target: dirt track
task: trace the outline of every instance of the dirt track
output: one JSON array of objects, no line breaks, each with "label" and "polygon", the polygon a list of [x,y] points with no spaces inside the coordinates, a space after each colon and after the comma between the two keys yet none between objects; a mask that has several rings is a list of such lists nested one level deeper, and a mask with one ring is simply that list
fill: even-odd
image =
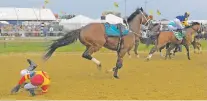
[{"label": "dirt track", "polygon": [[[154,55],[153,59],[149,62],[144,62],[144,57],[147,54],[141,54],[141,58],[138,59],[134,57],[130,59],[126,56],[124,60],[124,64],[123,68],[119,72],[120,79],[118,80],[113,78],[111,73],[106,73],[105,70],[110,69],[114,66],[116,59],[116,54],[101,54],[97,53],[94,56],[101,61],[103,66],[102,71],[98,71],[95,65],[90,61],[86,60],[82,58],[80,53],[73,54],[67,53],[60,53],[54,54],[52,58],[48,62],[44,63],[41,60],[41,54],[36,53],[28,54],[20,54],[0,55],[1,66],[0,83],[0,99],[40,99],[44,100],[48,99],[71,99],[69,100],[75,99],[79,100],[80,99],[104,99],[123,99],[121,100],[135,99],[133,100],[140,99],[144,100],[161,99],[207,99],[207,51],[201,55],[196,54],[192,54],[192,61],[187,60],[187,57],[183,53],[179,53],[173,60],[163,60],[159,55]],[[20,78],[20,70],[28,66],[26,59],[30,58],[39,64],[38,70],[42,69],[48,72],[52,79],[51,87],[46,95],[42,95],[32,98],[28,96],[28,92],[21,90],[18,94],[14,95],[9,95],[11,88],[14,87],[17,82]]]}]

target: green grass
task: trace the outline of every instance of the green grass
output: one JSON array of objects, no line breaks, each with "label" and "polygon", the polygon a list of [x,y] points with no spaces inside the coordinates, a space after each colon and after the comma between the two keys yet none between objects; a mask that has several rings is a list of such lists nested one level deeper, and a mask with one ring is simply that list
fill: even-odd
[{"label": "green grass", "polygon": [[[14,41],[10,42],[5,42],[7,43],[0,42],[0,53],[18,52],[41,52],[45,51],[47,47],[52,43],[50,42],[29,42],[31,41],[17,42]],[[76,42],[76,43],[63,47],[60,48],[55,51],[59,52],[83,52],[85,50],[85,46],[83,46],[80,42]],[[145,45],[141,44],[140,43],[139,50],[140,51],[149,50],[145,48]],[[207,47],[207,41],[201,41],[202,46],[206,51]],[[106,52],[110,50],[103,48],[99,51],[104,52]],[[150,48],[153,46],[148,47]]]}]

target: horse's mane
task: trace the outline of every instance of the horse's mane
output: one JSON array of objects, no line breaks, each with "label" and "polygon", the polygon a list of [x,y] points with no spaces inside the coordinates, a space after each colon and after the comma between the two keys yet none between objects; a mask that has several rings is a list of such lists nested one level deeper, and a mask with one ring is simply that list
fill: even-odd
[{"label": "horse's mane", "polygon": [[159,23],[155,23],[155,24],[152,25],[155,26],[159,25]]},{"label": "horse's mane", "polygon": [[137,8],[135,12],[133,12],[127,19],[128,24],[130,22],[134,19],[134,16],[135,18],[137,14],[141,14],[140,13],[141,8]]},{"label": "horse's mane", "polygon": [[196,25],[200,25],[200,23],[198,22],[194,22],[193,21],[192,26]]},{"label": "horse's mane", "polygon": [[186,26],[185,29],[192,27],[192,25],[188,25],[190,26]]}]

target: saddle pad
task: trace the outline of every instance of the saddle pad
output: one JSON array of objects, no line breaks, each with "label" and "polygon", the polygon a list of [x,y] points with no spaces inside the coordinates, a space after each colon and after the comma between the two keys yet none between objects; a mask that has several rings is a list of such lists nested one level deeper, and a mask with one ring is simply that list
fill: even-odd
[{"label": "saddle pad", "polygon": [[175,32],[174,30],[174,33],[175,37],[179,40],[183,40],[183,39],[185,35],[184,34],[180,32]]},{"label": "saddle pad", "polygon": [[[118,29],[117,24],[112,24],[106,23],[104,24],[105,28],[105,32],[107,36],[121,37],[119,36],[121,36],[120,29]],[[129,32],[129,30],[124,27],[120,28],[122,29],[122,35],[124,36],[128,34]]]}]

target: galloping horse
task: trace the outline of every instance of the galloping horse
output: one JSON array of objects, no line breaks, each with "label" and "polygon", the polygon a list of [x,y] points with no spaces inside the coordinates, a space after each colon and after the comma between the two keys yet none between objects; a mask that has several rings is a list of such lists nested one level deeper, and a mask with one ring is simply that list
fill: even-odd
[{"label": "galloping horse", "polygon": [[91,23],[79,29],[68,32],[65,36],[61,38],[56,40],[48,49],[48,50],[44,56],[43,59],[45,60],[49,59],[54,51],[58,48],[64,46],[74,43],[78,38],[82,44],[86,46],[86,50],[85,51],[82,55],[82,57],[86,59],[91,60],[97,65],[100,70],[101,66],[101,62],[99,61],[95,58],[91,56],[93,53],[98,51],[103,47],[104,47],[117,52],[117,60],[116,65],[113,69],[114,72],[113,75],[115,78],[119,78],[118,75],[118,69],[120,69],[123,65],[123,58],[125,55],[127,51],[131,50],[134,44],[135,40],[135,35],[139,35],[140,29],[141,24],[145,24],[146,23],[148,19],[148,15],[143,11],[142,7],[141,7],[131,14],[127,20],[127,21],[129,25],[129,29],[130,29],[129,33],[122,35],[123,34],[120,29],[120,33],[117,34],[120,36],[112,37],[108,36],[106,32],[106,27],[105,23]]},{"label": "galloping horse", "polygon": [[167,43],[171,43],[168,49],[167,50],[165,58],[166,60],[168,55],[170,59],[171,58],[170,53],[171,50],[175,48],[176,44],[180,44],[184,45],[187,51],[187,55],[189,60],[190,60],[189,45],[191,45],[192,41],[193,41],[192,36],[196,33],[194,32],[198,32],[199,31],[201,27],[200,23],[196,22],[193,22],[191,26],[186,27],[184,31],[185,31],[184,33],[185,35],[183,39],[184,40],[178,40],[174,34],[174,32],[170,31],[163,31],[159,33],[161,34],[159,34],[157,43],[151,50],[147,58],[147,60],[150,60],[153,54],[156,50],[161,48],[165,46]]},{"label": "galloping horse", "polygon": [[[192,35],[192,38],[193,40],[191,44],[192,44],[194,51],[195,54],[196,52],[196,48],[198,50],[198,54],[201,53],[202,49],[202,46],[199,41],[202,39],[202,35],[204,34],[201,34],[205,32],[205,27],[201,22],[200,26],[201,25],[200,29],[197,33],[197,35]],[[173,53],[174,56],[177,51],[178,47],[176,47]],[[169,44],[168,45],[169,47]]]},{"label": "galloping horse", "polygon": [[[148,38],[144,38],[140,37],[141,38],[136,38],[134,48],[134,52],[137,58],[138,56],[139,58],[138,50],[139,44],[141,41],[141,43],[146,45],[146,47],[149,47],[150,44],[154,45],[157,38],[157,36],[159,33],[161,28],[161,24],[159,23],[154,23],[156,24],[150,23],[148,23],[149,25],[146,31],[147,36],[150,36]],[[128,55],[131,57],[130,51],[128,51]]]}]

